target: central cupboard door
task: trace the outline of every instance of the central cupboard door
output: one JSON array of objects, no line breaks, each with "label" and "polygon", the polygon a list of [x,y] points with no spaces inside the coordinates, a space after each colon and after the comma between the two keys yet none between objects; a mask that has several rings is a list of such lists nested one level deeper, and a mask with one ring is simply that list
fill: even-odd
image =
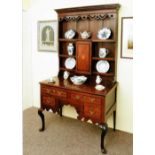
[{"label": "central cupboard door", "polygon": [[76,58],[77,60],[76,71],[80,73],[91,74],[91,42],[87,41],[78,41],[76,44]]}]

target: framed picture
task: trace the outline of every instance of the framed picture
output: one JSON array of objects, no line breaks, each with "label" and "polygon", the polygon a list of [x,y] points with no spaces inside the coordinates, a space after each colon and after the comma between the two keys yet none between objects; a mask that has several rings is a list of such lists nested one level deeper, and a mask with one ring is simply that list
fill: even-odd
[{"label": "framed picture", "polygon": [[38,21],[38,50],[41,51],[57,51],[57,45],[58,39],[57,41],[58,35],[57,37],[58,33],[58,24],[56,20],[51,20],[53,21]]},{"label": "framed picture", "polygon": [[133,59],[133,17],[122,17],[121,24],[121,58],[132,59]]}]

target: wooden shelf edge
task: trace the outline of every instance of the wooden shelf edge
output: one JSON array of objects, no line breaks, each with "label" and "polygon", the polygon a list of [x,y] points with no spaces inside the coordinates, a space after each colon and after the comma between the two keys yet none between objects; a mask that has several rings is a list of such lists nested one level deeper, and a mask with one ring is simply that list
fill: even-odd
[{"label": "wooden shelf edge", "polygon": [[64,67],[60,67],[60,70],[68,71],[72,71],[75,72],[75,69],[68,69]]},{"label": "wooden shelf edge", "polygon": [[108,43],[115,43],[116,41],[112,39],[103,40],[99,39],[92,39],[92,42],[101,42],[105,43],[103,42]]},{"label": "wooden shelf edge", "polygon": [[79,39],[81,38],[74,39],[70,39],[60,38],[59,41],[66,42],[70,42],[83,41],[89,41],[94,42],[98,43],[96,42],[110,43],[115,43],[116,41],[112,39],[103,40],[99,39]]},{"label": "wooden shelf edge", "polygon": [[102,58],[96,57],[92,57],[92,60],[104,60],[111,61],[115,61],[115,59],[113,58]]},{"label": "wooden shelf edge", "polygon": [[65,58],[69,58],[70,57],[75,58],[77,56],[74,55],[70,56],[72,55],[63,54],[59,54],[59,56],[63,58],[64,57]]},{"label": "wooden shelf edge", "polygon": [[114,76],[114,73],[102,73],[96,72],[92,72],[92,73],[97,75],[98,73],[98,75],[107,76]]}]

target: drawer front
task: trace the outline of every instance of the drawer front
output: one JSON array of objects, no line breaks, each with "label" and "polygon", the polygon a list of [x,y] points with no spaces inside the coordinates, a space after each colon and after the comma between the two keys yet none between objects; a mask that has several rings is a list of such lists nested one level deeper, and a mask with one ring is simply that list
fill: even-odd
[{"label": "drawer front", "polygon": [[55,107],[56,103],[56,102],[55,98],[51,96],[43,95],[42,98],[42,105],[45,106],[51,107]]},{"label": "drawer front", "polygon": [[73,101],[77,102],[81,102],[83,98],[83,95],[76,93],[71,93],[70,95],[70,99]]},{"label": "drawer front", "polygon": [[67,93],[60,89],[55,88],[51,87],[47,87],[43,86],[41,88],[41,93],[45,94],[52,95],[60,97],[67,98]]},{"label": "drawer front", "polygon": [[85,102],[84,103],[84,116],[86,116],[86,117],[98,120],[101,120],[102,108],[102,102],[101,98],[91,97],[84,97]]},{"label": "drawer front", "polygon": [[96,97],[92,96],[84,96],[84,102],[92,104],[90,103],[94,104],[93,103],[95,104],[96,103],[101,103],[101,98]]}]

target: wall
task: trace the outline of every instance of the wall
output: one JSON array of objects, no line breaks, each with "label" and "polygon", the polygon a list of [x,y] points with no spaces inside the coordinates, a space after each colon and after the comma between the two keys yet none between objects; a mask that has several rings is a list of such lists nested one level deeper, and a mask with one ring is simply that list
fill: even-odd
[{"label": "wall", "polygon": [[32,59],[31,42],[31,23],[30,16],[31,16],[29,12],[25,12],[27,11],[25,9],[23,12],[23,24],[22,22],[23,28],[23,41],[22,39],[23,45],[23,51],[22,58],[23,68],[23,83],[22,87],[23,89],[22,93],[23,99],[23,109],[25,109],[31,106],[32,106],[33,100],[33,96],[32,92],[33,88],[32,73]]},{"label": "wall", "polygon": [[[81,6],[83,6],[83,0],[75,0],[77,1],[72,0],[68,1],[69,0],[32,0],[31,5],[28,12],[31,14],[31,26],[32,32],[29,38],[31,41],[31,53],[30,60],[32,57],[32,65],[30,70],[32,71],[32,81],[29,82],[32,84],[33,103],[32,105],[38,108],[40,104],[39,87],[39,81],[49,78],[49,77],[57,75],[58,71],[58,59],[57,52],[38,52],[37,47],[37,20],[53,20],[57,19],[57,15],[53,9],[62,8]],[[132,1],[128,0],[93,0],[85,2],[84,6],[92,5],[96,5],[113,3],[117,3],[121,4],[121,7],[119,15],[119,29],[118,33],[119,33],[118,39],[119,43],[118,50],[117,81],[119,82],[117,94],[117,123],[116,128],[120,130],[126,131],[132,133],[132,103],[133,105],[132,96],[132,60],[120,59],[120,45],[121,17],[126,16],[132,16]],[[63,115],[71,117],[76,117],[76,113],[74,108],[68,106],[63,109]],[[112,128],[112,117],[108,121],[108,125]],[[25,65],[27,64],[25,61]],[[25,98],[22,99],[25,100]],[[28,91],[30,90],[25,90]]]}]

